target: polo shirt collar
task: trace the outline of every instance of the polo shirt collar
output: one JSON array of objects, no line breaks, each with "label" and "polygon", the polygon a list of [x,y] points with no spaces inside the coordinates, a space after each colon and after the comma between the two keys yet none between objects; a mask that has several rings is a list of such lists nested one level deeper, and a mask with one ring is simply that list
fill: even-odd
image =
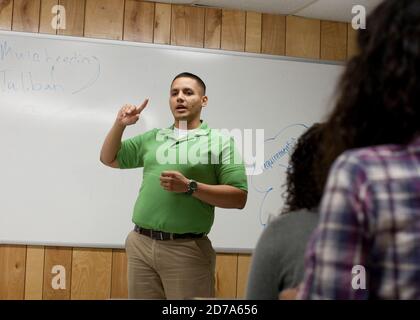
[{"label": "polo shirt collar", "polygon": [[195,137],[208,135],[210,131],[210,129],[207,124],[207,123],[202,120],[200,120],[201,124],[200,125],[197,129],[190,133],[186,136],[178,140],[176,136],[175,138],[174,129],[174,124],[167,128],[166,128],[159,130],[159,134],[164,137],[169,138],[175,140],[181,141]]}]

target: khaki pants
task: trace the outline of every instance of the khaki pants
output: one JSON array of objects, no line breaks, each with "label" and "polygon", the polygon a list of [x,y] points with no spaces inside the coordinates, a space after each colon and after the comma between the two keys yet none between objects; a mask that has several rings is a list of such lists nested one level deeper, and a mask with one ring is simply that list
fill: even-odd
[{"label": "khaki pants", "polygon": [[207,237],[196,239],[154,240],[146,236],[133,231],[127,236],[126,243],[126,250],[128,261],[128,298],[133,299],[185,299],[197,297],[214,297],[215,293],[214,283],[215,267],[215,252],[210,241]]}]

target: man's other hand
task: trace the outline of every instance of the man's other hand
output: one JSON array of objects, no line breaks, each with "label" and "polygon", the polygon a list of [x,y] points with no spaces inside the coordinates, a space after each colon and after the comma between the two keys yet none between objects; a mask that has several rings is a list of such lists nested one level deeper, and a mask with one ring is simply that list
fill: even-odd
[{"label": "man's other hand", "polygon": [[188,187],[189,179],[188,179],[178,171],[163,171],[161,174],[160,179],[160,183],[164,190],[170,191],[171,192],[184,193],[188,191]]}]

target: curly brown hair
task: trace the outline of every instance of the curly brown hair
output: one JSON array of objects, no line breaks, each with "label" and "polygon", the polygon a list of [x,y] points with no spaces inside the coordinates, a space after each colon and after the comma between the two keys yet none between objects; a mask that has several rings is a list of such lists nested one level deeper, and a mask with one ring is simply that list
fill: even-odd
[{"label": "curly brown hair", "polygon": [[322,188],[319,184],[319,174],[318,169],[320,156],[319,152],[324,124],[317,123],[313,125],[299,137],[291,155],[288,169],[286,175],[286,180],[285,205],[281,213],[285,213],[297,210],[304,209],[312,210],[318,207],[322,194]]},{"label": "curly brown hair", "polygon": [[[359,53],[349,61],[347,67],[339,85],[339,96],[335,107],[326,122],[322,167],[322,171],[327,171],[336,158],[344,151],[350,149],[383,144],[407,144],[419,134],[420,128],[420,0],[386,0],[377,7],[367,19],[367,29],[359,31],[358,36]],[[322,184],[324,185],[327,176],[324,172]]]}]

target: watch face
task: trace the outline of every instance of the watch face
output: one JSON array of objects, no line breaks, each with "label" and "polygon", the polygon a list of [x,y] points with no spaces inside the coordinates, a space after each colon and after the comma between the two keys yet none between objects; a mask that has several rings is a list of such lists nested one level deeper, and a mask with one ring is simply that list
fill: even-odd
[{"label": "watch face", "polygon": [[191,181],[190,183],[190,187],[192,190],[196,190],[197,188],[197,182],[195,181]]}]

